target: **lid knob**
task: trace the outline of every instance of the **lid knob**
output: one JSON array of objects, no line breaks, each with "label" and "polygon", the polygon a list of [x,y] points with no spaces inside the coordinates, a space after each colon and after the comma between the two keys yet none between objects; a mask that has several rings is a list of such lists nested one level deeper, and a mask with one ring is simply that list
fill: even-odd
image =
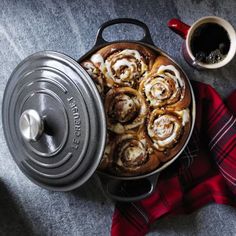
[{"label": "lid knob", "polygon": [[39,114],[36,110],[31,109],[27,109],[29,110],[26,110],[21,114],[19,122],[19,126],[21,134],[25,140],[30,141],[37,141],[42,133],[44,129],[44,126],[43,121]]}]

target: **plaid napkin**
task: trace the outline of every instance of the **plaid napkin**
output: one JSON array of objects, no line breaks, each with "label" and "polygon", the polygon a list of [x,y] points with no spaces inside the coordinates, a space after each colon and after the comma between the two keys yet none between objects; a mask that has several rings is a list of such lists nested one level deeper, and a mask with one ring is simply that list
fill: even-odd
[{"label": "plaid napkin", "polygon": [[236,113],[236,90],[227,100],[227,107],[217,93],[211,86],[201,83],[192,81],[192,85],[194,90],[196,101],[196,122],[194,131],[189,143],[180,157],[169,167],[161,173],[155,192],[148,198],[138,202],[125,203],[117,202],[113,218],[111,233],[112,236],[129,236],[133,235],[138,236],[145,235],[148,231],[151,224],[156,220],[164,215],[190,213],[195,210],[210,202],[214,202],[220,204],[227,204],[232,206],[236,206],[236,121],[235,117]]}]

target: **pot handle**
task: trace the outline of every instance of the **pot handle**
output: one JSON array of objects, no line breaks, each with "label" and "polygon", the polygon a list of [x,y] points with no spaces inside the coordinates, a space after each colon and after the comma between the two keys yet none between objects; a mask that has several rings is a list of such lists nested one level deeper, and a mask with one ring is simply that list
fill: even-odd
[{"label": "pot handle", "polygon": [[105,188],[105,191],[108,196],[115,201],[128,202],[138,201],[146,198],[151,195],[154,191],[156,186],[159,175],[159,173],[145,178],[134,180],[113,180],[115,179],[110,180],[106,179],[105,185],[103,181],[102,181]]},{"label": "pot handle", "polygon": [[125,23],[128,24],[132,24],[138,26],[142,28],[144,32],[144,35],[142,39],[138,41],[154,45],[150,32],[146,24],[138,20],[130,18],[118,18],[106,22],[102,24],[98,30],[96,37],[95,43],[94,47],[109,43],[103,38],[103,31],[108,27],[113,25]]}]

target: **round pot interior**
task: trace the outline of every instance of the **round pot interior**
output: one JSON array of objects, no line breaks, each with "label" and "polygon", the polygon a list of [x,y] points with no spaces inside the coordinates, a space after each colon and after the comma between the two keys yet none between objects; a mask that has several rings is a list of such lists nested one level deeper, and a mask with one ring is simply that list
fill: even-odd
[{"label": "round pot interior", "polygon": [[185,76],[189,85],[191,96],[191,128],[188,135],[187,139],[185,143],[177,155],[176,155],[170,160],[155,170],[145,174],[134,176],[119,176],[97,170],[96,172],[100,175],[105,177],[108,178],[119,180],[135,180],[149,177],[153,175],[156,175],[173,163],[181,154],[187,145],[192,134],[195,122],[196,112],[196,107],[194,93],[188,77],[186,74],[178,64],[176,61],[175,61],[167,54],[160,49],[155,46],[148,43],[143,42],[139,41],[124,40],[120,41],[115,41],[96,46],[94,47],[78,60],[78,63],[81,63],[83,60],[87,59],[92,56],[95,52],[104,47],[108,45],[119,43],[129,43],[140,44],[148,48],[149,48],[158,54],[159,54],[166,57],[175,64],[178,68]]}]

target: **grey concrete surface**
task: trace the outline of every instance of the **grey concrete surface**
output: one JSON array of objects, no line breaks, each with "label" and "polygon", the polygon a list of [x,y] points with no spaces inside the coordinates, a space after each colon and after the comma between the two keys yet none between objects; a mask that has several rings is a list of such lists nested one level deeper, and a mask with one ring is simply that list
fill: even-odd
[{"label": "grey concrete surface", "polygon": [[[81,56],[92,47],[95,39],[96,32],[100,24],[113,18],[122,17],[131,17],[144,21],[150,29],[155,44],[171,55],[183,68],[191,79],[211,84],[224,98],[236,88],[236,58],[230,64],[223,68],[215,71],[195,71],[183,59],[180,51],[182,40],[166,27],[166,23],[170,18],[177,17],[190,24],[202,16],[211,15],[221,16],[228,20],[236,27],[236,0],[219,1],[209,0],[203,1],[199,0],[159,1],[138,0],[132,1],[105,0],[69,1],[42,0],[38,1],[28,0],[15,1],[11,0],[0,0],[0,106],[2,106],[3,92],[7,81],[13,69],[25,57],[37,51],[44,50],[55,50],[67,54],[76,59]],[[2,123],[0,123],[0,235],[109,235],[113,210],[113,204],[103,195],[96,176],[81,188],[73,192],[64,193],[47,191],[31,183],[18,169],[11,156],[5,142],[2,129]],[[153,227],[149,235],[227,235],[236,235],[236,210],[231,207],[211,204],[187,216],[166,217],[158,221]],[[113,27],[105,32],[106,39],[113,40],[122,38],[127,39],[137,39],[141,32],[135,28]]]}]

